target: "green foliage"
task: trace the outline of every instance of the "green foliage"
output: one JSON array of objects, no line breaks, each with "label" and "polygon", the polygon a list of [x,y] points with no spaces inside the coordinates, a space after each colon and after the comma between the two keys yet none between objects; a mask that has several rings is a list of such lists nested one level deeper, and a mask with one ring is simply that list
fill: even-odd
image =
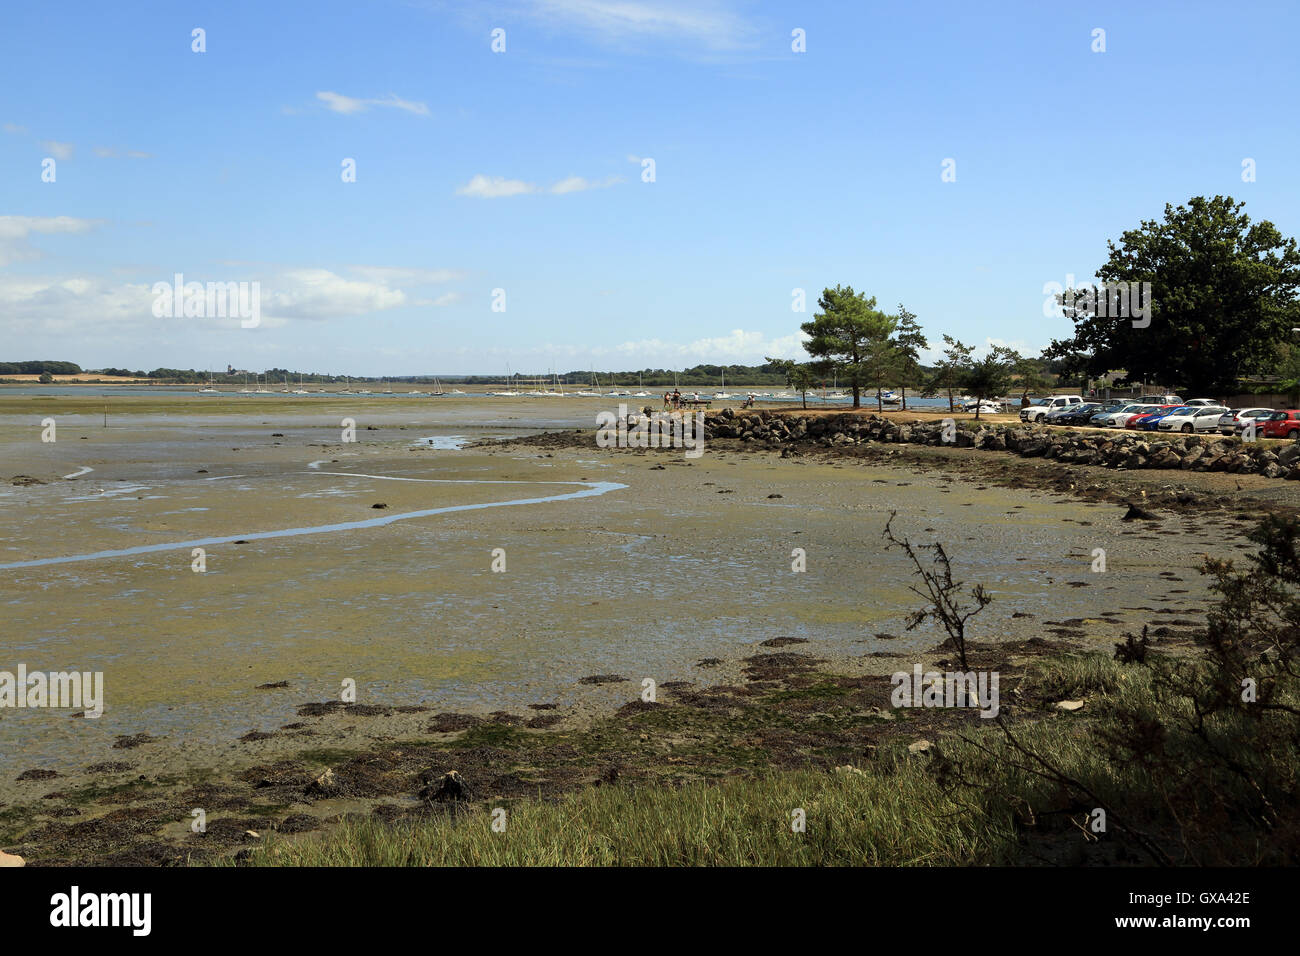
[{"label": "green foliage", "polygon": [[945,345],[943,361],[938,365],[924,388],[923,394],[927,396],[937,395],[941,391],[946,391],[951,411],[955,410],[953,392],[963,389],[972,367],[972,354],[975,347],[966,345],[944,333],[943,338]]},{"label": "green foliage", "polygon": [[1270,221],[1253,222],[1241,211],[1245,203],[1217,195],[1212,199],[1195,197],[1185,206],[1166,205],[1163,221],[1143,221],[1139,227],[1123,233],[1119,244],[1110,241],[1108,261],[1096,272],[1102,282],[1152,283],[1152,311],[1149,328],[1134,328],[1131,318],[1098,315],[1098,309],[1086,301],[1066,310],[1074,325],[1073,338],[1053,342],[1048,352],[1055,358],[1079,352],[1086,373],[1097,376],[1113,368],[1127,368],[1130,380],[1154,381],[1200,394],[1233,392],[1238,378],[1264,369],[1275,357],[1275,344],[1290,337],[1290,328],[1300,324],[1300,252],[1294,239],[1285,239]]},{"label": "green foliage", "polygon": [[[966,389],[976,401],[994,398],[1003,394],[1009,387],[1013,373],[1023,360],[1014,350],[1000,346],[993,346],[985,357],[973,363],[970,367],[965,380]],[[976,420],[980,418],[980,413],[978,403],[976,409]]]},{"label": "green foliage", "polygon": [[817,382],[817,376],[813,369],[806,363],[798,363],[793,360],[774,359],[769,357],[767,361],[770,367],[776,367],[783,370],[785,377],[785,385],[799,392],[805,409],[807,408],[807,392],[815,389]]},{"label": "green foliage", "polygon": [[81,373],[82,368],[74,363],[61,361],[43,360],[39,361],[0,362],[0,375],[22,374],[27,375],[48,373],[54,375],[73,375]]},{"label": "green foliage", "polygon": [[899,320],[876,309],[876,299],[837,284],[834,289],[826,288],[817,302],[821,311],[800,327],[810,338],[803,345],[814,360],[813,367],[824,375],[833,372],[852,390],[854,408],[861,408],[861,390],[869,385],[879,385],[897,366],[896,344],[891,339]]},{"label": "green foliage", "polygon": [[920,352],[928,348],[928,342],[916,320],[916,315],[907,310],[901,302],[898,311],[898,323],[894,339],[898,359],[897,366],[897,375],[901,391],[902,401],[901,408],[906,411],[906,388],[923,384],[923,371],[920,361]]}]

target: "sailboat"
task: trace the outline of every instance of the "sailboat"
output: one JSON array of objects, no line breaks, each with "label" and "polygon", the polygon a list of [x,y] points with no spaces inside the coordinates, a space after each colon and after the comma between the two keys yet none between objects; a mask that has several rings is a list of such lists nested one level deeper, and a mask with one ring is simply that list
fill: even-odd
[{"label": "sailboat", "polygon": [[294,394],[308,394],[307,390],[303,389],[302,374],[300,372],[300,380],[298,384],[299,386],[294,392]]},{"label": "sailboat", "polygon": [[214,393],[212,394],[218,393],[218,389],[214,387],[214,383],[212,374],[210,370],[209,375],[209,382],[207,386],[199,390],[199,394]]},{"label": "sailboat", "polygon": [[725,391],[725,367],[722,370],[722,381],[721,390],[714,394],[714,399],[731,399],[737,397]]},{"label": "sailboat", "polygon": [[581,389],[575,393],[577,396],[588,397],[599,397],[600,394],[598,390],[599,384],[594,372],[592,374],[592,382],[590,387]]},{"label": "sailboat", "polygon": [[838,389],[837,384],[837,371],[833,376],[832,392],[823,396],[827,400],[843,400],[849,397],[846,393]]},{"label": "sailboat", "polygon": [[491,391],[485,394],[490,396],[503,397],[518,397],[520,394],[518,390],[513,387],[513,379],[507,363],[506,379],[506,388],[500,391]]},{"label": "sailboat", "polygon": [[638,383],[639,391],[635,393],[633,397],[649,397],[650,393],[646,392],[643,386],[642,375],[639,371],[638,376]]}]

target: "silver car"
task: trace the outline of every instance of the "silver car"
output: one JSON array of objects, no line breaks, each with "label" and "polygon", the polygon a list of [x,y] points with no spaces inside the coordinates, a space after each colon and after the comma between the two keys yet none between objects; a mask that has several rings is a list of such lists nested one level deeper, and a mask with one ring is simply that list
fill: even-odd
[{"label": "silver car", "polygon": [[1136,414],[1146,408],[1154,408],[1154,406],[1146,406],[1134,403],[1125,405],[1119,408],[1113,408],[1094,414],[1090,420],[1090,424],[1095,427],[1122,428],[1130,415]]},{"label": "silver car", "polygon": [[1268,408],[1243,408],[1241,409],[1230,409],[1221,416],[1218,422],[1217,430],[1221,433],[1229,436],[1239,434],[1250,424],[1254,424],[1256,428],[1266,419],[1273,414],[1273,410]]}]

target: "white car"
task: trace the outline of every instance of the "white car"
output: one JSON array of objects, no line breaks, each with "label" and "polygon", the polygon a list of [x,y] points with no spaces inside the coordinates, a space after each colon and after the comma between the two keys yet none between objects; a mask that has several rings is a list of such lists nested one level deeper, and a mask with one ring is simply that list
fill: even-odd
[{"label": "white car", "polygon": [[1220,419],[1227,410],[1222,406],[1213,405],[1209,406],[1188,406],[1174,414],[1168,415],[1158,420],[1156,426],[1158,431],[1173,431],[1187,433],[1206,431],[1217,431]]},{"label": "white car", "polygon": [[1212,399],[1198,398],[1182,403],[1183,404],[1194,407],[1199,406],[1218,406],[1221,404]]},{"label": "white car", "polygon": [[1021,409],[1019,415],[1021,421],[1030,422],[1037,422],[1053,411],[1063,410],[1070,406],[1083,403],[1082,397],[1077,395],[1069,396],[1053,396],[1037,399],[1027,407]]},{"label": "white car", "polygon": [[1123,428],[1130,416],[1150,407],[1135,403],[1126,405],[1118,408],[1096,414],[1090,420],[1090,424],[1096,427]]},{"label": "white car", "polygon": [[1218,424],[1218,431],[1222,434],[1231,436],[1241,434],[1246,426],[1252,424],[1258,429],[1261,423],[1273,414],[1273,410],[1268,408],[1244,408],[1242,409],[1229,409],[1220,418]]}]

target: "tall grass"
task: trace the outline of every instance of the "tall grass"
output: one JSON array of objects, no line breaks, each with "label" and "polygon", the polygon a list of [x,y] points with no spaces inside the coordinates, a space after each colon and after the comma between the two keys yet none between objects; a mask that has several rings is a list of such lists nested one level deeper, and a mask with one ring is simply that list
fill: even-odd
[{"label": "tall grass", "polygon": [[[246,861],[253,865],[348,866],[681,866],[962,865],[1010,862],[1016,839],[1009,813],[995,820],[977,816],[938,786],[921,757],[904,754],[886,759],[881,767],[864,772],[791,771],[681,786],[596,787],[553,802],[524,801],[508,806],[505,832],[493,832],[491,808],[479,807],[418,822],[391,825],[371,820],[345,822],[317,841],[271,841]],[[805,832],[792,830],[796,809],[804,811]]]}]

